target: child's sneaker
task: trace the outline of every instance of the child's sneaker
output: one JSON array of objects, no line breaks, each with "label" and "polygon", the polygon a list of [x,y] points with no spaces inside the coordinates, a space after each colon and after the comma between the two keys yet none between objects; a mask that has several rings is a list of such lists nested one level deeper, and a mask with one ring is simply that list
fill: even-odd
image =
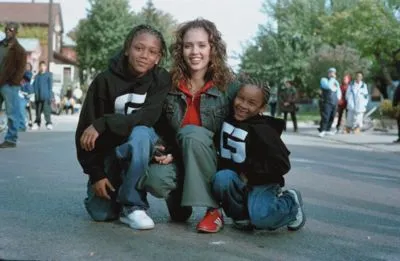
[{"label": "child's sneaker", "polygon": [[38,130],[39,129],[39,125],[36,123],[34,123],[31,129],[32,130]]},{"label": "child's sneaker", "polygon": [[129,225],[130,227],[134,229],[141,230],[153,229],[155,226],[154,221],[148,216],[144,210],[134,210],[128,214],[123,210],[120,217],[120,221],[125,224]]},{"label": "child's sneaker", "polygon": [[298,230],[304,226],[306,219],[306,217],[303,208],[303,203],[301,195],[299,191],[292,189],[290,189],[286,191],[286,192],[291,194],[298,205],[298,211],[296,215],[296,220],[295,220],[291,222],[287,225],[288,230],[294,231]]},{"label": "child's sneaker", "polygon": [[253,224],[251,224],[250,220],[233,220],[233,224],[234,228],[239,229],[239,230],[250,231],[254,229],[255,228]]},{"label": "child's sneaker", "polygon": [[46,126],[47,130],[53,130],[53,125],[51,124],[47,124]]}]

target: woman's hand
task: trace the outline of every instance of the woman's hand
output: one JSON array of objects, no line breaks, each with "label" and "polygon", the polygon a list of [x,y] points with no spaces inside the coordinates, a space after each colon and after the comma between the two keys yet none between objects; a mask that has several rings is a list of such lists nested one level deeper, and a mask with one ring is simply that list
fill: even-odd
[{"label": "woman's hand", "polygon": [[162,152],[160,153],[156,154],[153,159],[155,159],[153,160],[159,164],[165,165],[169,164],[173,161],[173,157],[172,154],[168,154],[164,155],[160,154],[164,151],[165,151],[165,147],[161,145],[156,147],[156,151]]},{"label": "woman's hand", "polygon": [[98,137],[99,137],[99,133],[97,131],[93,126],[94,125],[90,125],[90,126],[86,128],[82,135],[80,139],[80,143],[82,148],[87,151],[92,151],[95,147],[95,143]]},{"label": "woman's hand", "polygon": [[166,154],[168,155],[158,156],[154,156],[154,160],[158,163],[164,165],[170,164],[173,160],[173,158],[172,154]]}]

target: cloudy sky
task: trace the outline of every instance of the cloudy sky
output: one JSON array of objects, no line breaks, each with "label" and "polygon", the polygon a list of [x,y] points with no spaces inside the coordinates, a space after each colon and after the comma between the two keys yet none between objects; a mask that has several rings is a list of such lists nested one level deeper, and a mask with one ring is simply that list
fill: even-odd
[{"label": "cloudy sky", "polygon": [[[196,18],[201,17],[208,19],[214,22],[223,35],[223,39],[227,42],[229,55],[236,53],[241,52],[242,46],[256,34],[259,24],[266,24],[266,16],[260,12],[262,4],[262,0],[153,0],[154,5],[159,9],[172,15],[178,22],[182,22]],[[54,0],[54,2],[60,2],[62,8],[65,31],[67,32],[77,25],[78,20],[86,16],[86,8],[88,8],[88,1],[80,0]],[[139,11],[144,5],[147,0],[130,0],[131,8],[135,11]],[[230,58],[229,63],[234,67],[238,62]],[[12,1],[6,0],[8,2],[31,2],[28,0],[17,0]],[[47,1],[37,0],[36,2],[49,2]]]}]

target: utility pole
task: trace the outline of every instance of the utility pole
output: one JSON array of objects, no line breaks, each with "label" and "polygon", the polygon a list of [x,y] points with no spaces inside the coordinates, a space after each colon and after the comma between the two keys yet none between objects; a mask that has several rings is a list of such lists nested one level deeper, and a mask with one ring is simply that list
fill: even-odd
[{"label": "utility pole", "polygon": [[54,32],[53,17],[53,0],[49,0],[48,19],[48,69],[50,72],[50,63],[52,62],[53,58],[53,36]]}]

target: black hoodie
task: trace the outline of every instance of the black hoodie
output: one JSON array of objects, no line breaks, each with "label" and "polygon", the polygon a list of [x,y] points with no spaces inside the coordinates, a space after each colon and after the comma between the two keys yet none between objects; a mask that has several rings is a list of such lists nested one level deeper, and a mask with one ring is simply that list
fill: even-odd
[{"label": "black hoodie", "polygon": [[246,176],[249,185],[262,185],[275,183],[284,186],[284,180],[283,175],[287,173],[290,169],[290,164],[289,157],[290,153],[283,142],[280,137],[284,126],[284,121],[282,120],[266,116],[260,116],[258,115],[241,122],[234,120],[232,116],[224,122],[221,132],[219,141],[220,145],[220,152],[219,169],[230,169],[238,173]]},{"label": "black hoodie", "polygon": [[[112,149],[124,143],[130,135],[133,128],[138,125],[142,125],[152,127],[160,116],[163,102],[171,86],[171,78],[169,74],[165,69],[157,67],[149,71],[142,77],[138,78],[131,73],[129,67],[127,58],[122,52],[110,60],[109,69],[101,73],[94,79],[89,88],[80,115],[79,121],[76,132],[75,139],[78,160],[83,168],[84,173],[89,174],[91,182],[93,183],[105,177],[104,168],[104,157]],[[80,145],[80,138],[85,129],[92,124],[100,134],[96,142],[94,151],[88,152],[83,150]]]}]

